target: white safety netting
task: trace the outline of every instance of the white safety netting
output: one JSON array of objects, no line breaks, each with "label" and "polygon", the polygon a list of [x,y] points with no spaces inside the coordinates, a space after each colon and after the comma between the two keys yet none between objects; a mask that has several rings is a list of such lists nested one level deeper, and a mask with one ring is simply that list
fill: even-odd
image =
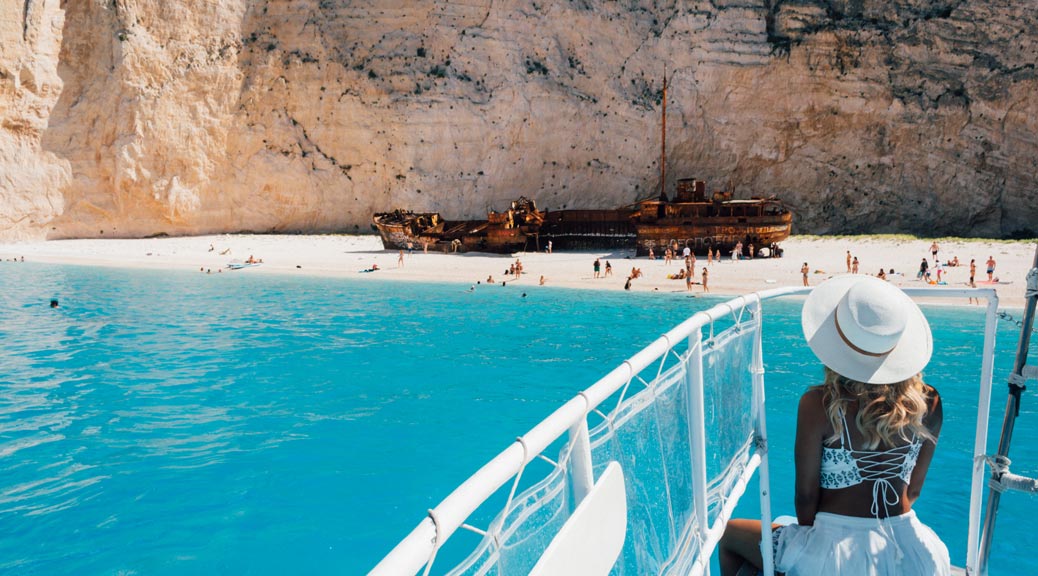
[{"label": "white safety netting", "polygon": [[[589,431],[595,480],[610,461],[617,461],[625,473],[628,521],[623,550],[612,571],[613,575],[686,574],[704,550],[694,505],[694,469],[692,435],[697,428],[692,416],[692,383],[700,367],[693,350],[670,350],[646,378],[644,372],[619,394],[615,406]],[[708,500],[708,524],[712,524],[748,461],[752,451],[758,404],[754,399],[752,372],[760,319],[753,316],[713,335],[709,325],[701,345]],[[486,535],[470,556],[449,573],[461,575],[527,575],[575,508],[570,475],[570,443],[561,449],[557,466],[535,484],[515,496],[491,524]]]}]

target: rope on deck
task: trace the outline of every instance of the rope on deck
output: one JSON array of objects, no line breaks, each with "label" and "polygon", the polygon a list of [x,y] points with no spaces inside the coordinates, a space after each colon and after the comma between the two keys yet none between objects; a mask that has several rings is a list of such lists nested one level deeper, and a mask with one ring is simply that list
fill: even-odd
[{"label": "rope on deck", "polygon": [[1031,493],[1038,493],[1038,479],[1023,476],[1011,473],[1009,469],[1011,461],[1008,457],[995,455],[996,456],[983,456],[984,460],[991,468],[993,472],[993,478],[988,480],[988,485],[991,490],[1001,493],[1008,491],[1013,491]]}]

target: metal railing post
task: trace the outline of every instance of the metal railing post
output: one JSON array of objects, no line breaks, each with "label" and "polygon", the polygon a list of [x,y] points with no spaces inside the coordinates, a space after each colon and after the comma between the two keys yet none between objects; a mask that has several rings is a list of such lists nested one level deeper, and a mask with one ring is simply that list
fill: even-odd
[{"label": "metal railing post", "polygon": [[993,379],[993,357],[997,327],[997,313],[998,297],[993,295],[988,298],[985,327],[980,384],[977,412],[977,418],[973,456],[972,482],[968,521],[968,538],[966,567],[967,573],[976,576],[978,572],[978,559],[982,509],[982,499],[984,480],[986,470],[984,458],[987,448],[987,427]]},{"label": "metal railing post", "polygon": [[707,476],[706,465],[704,391],[702,349],[702,330],[697,328],[689,337],[689,350],[686,368],[686,377],[689,388],[690,418],[689,428],[693,486],[693,501],[696,518],[696,525],[700,546],[707,540],[709,523],[707,492]]},{"label": "metal railing post", "polygon": [[763,323],[762,304],[758,299],[754,311],[757,316],[757,324],[754,345],[752,370],[753,402],[756,412],[756,418],[754,423],[755,449],[760,458],[759,472],[759,482],[762,536],[760,547],[762,554],[764,576],[774,576],[772,541],[772,518],[770,496],[770,478],[766,422],[763,353],[762,345]]}]

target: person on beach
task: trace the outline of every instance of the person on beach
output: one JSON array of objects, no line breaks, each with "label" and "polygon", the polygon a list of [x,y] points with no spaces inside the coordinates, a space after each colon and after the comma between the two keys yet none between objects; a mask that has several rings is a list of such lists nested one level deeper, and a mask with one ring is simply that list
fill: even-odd
[{"label": "person on beach", "polygon": [[548,254],[552,254],[552,250],[553,244],[551,240],[548,240],[546,250]]},{"label": "person on beach", "polygon": [[398,268],[400,268],[404,266],[404,254],[403,250],[399,250],[398,261]]},{"label": "person on beach", "polygon": [[605,272],[603,276],[608,277],[612,275],[612,268],[611,263],[607,260],[605,264]]},{"label": "person on beach", "polygon": [[492,275],[488,275],[488,277],[486,281],[487,284],[493,284],[495,283],[493,279]]},{"label": "person on beach", "polygon": [[648,252],[648,258],[651,260],[655,260],[655,254],[653,249],[650,245]]},{"label": "person on beach", "polygon": [[[948,549],[932,530],[918,519],[912,507],[920,496],[941,429],[943,416],[939,392],[922,381],[921,372],[932,356],[933,344],[928,322],[916,304],[898,288],[870,276],[841,276],[822,283],[805,300],[801,322],[808,345],[824,367],[823,384],[809,387],[799,401],[795,446],[795,475],[797,524],[776,528],[772,535],[775,570],[788,576],[819,575],[863,576],[868,575],[947,576],[951,573]],[[723,576],[736,575],[748,567],[762,568],[760,521],[731,520],[719,544],[719,562]]]},{"label": "person on beach", "polygon": [[993,275],[996,266],[996,262],[993,256],[989,256],[989,258],[986,263],[986,270],[988,278],[988,282],[993,282]]},{"label": "person on beach", "polygon": [[[975,259],[971,259],[969,266],[969,273],[970,273],[968,285],[972,288],[976,287],[975,281],[975,277],[976,267]],[[974,297],[970,296],[968,300],[968,304],[975,304],[979,305],[979,298]]]},{"label": "person on beach", "polygon": [[708,259],[707,264],[709,265],[713,263],[714,258],[714,254],[712,248],[713,247],[708,247]]},{"label": "person on beach", "polygon": [[928,271],[929,265],[927,259],[923,258],[920,264],[919,270],[917,275],[917,279],[923,279],[928,280],[929,273]]},{"label": "person on beach", "polygon": [[933,258],[935,262],[937,261],[939,249],[939,246],[935,240],[931,245],[930,250]]},{"label": "person on beach", "polygon": [[704,294],[709,292],[708,285],[708,279],[709,273],[708,268],[704,266],[702,273],[702,285]]},{"label": "person on beach", "polygon": [[809,285],[808,281],[809,267],[807,262],[804,262],[800,270],[802,275],[803,285],[805,287]]},{"label": "person on beach", "polygon": [[690,292],[692,287],[693,281],[693,275],[690,270],[685,276],[686,290]]},{"label": "person on beach", "polygon": [[596,279],[600,277],[600,259],[596,258],[593,265],[594,277]]},{"label": "person on beach", "polygon": [[852,270],[851,270],[853,274],[857,274],[859,271],[859,262],[857,257],[854,257],[852,263]]},{"label": "person on beach", "polygon": [[544,275],[541,275],[539,281],[539,285],[543,286],[544,285],[545,285],[546,280]]},{"label": "person on beach", "polygon": [[846,256],[847,273],[851,273],[852,263],[852,257],[851,252],[847,249]]},{"label": "person on beach", "polygon": [[884,271],[881,267],[876,277],[882,280],[886,280],[887,276],[886,272]]},{"label": "person on beach", "polygon": [[629,290],[631,289],[632,281],[632,277],[628,276],[626,280],[624,287],[624,290]]},{"label": "person on beach", "polygon": [[672,252],[670,248],[666,248],[664,255],[664,261],[665,265],[669,265],[671,263],[672,257]]},{"label": "person on beach", "polygon": [[215,246],[212,244],[210,244],[208,251],[208,252],[212,252],[215,251]]},{"label": "person on beach", "polygon": [[749,259],[753,260],[754,256],[754,251],[755,249],[753,244],[751,242],[748,247]]},{"label": "person on beach", "polygon": [[934,268],[936,276],[937,283],[942,283],[943,266],[939,260],[935,260]]},{"label": "person on beach", "polygon": [[682,254],[683,258],[687,260],[691,255],[692,253],[691,248],[686,244],[682,250]]}]

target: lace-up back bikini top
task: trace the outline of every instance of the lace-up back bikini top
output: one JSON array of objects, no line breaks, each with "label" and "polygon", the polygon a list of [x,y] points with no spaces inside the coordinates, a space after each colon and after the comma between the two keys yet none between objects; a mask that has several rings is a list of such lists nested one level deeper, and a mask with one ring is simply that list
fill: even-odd
[{"label": "lace-up back bikini top", "polygon": [[827,489],[840,489],[858,485],[867,481],[874,482],[872,510],[874,515],[878,515],[880,499],[888,506],[899,503],[899,494],[890,482],[897,477],[908,484],[917,461],[922,443],[915,437],[910,444],[884,450],[857,450],[853,449],[845,415],[842,411],[843,428],[839,447],[831,447],[823,446],[820,480],[820,487]]}]

